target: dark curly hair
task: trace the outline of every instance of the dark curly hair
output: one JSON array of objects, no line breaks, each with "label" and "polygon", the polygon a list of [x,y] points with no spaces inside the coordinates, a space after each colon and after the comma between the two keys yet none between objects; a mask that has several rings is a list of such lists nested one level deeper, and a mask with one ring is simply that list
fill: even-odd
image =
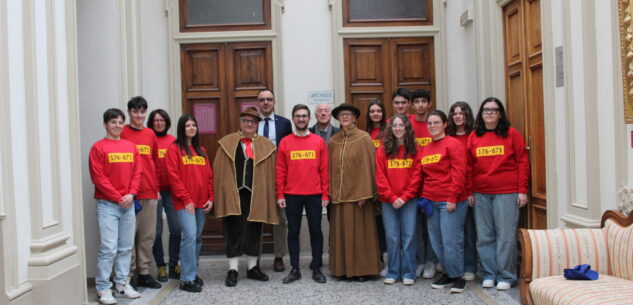
[{"label": "dark curly hair", "polygon": [[446,133],[451,136],[455,136],[457,133],[457,127],[453,120],[453,116],[456,108],[459,107],[463,113],[464,119],[464,130],[467,135],[473,130],[474,126],[474,117],[471,109],[468,103],[462,101],[458,101],[453,104],[450,109],[448,116],[448,122],[446,130]]},{"label": "dark curly hair", "polygon": [[485,103],[492,102],[496,103],[499,110],[499,121],[497,125],[493,131],[498,135],[504,138],[508,137],[508,131],[511,124],[508,118],[503,105],[500,100],[494,97],[488,97],[482,102],[477,115],[475,122],[475,132],[478,137],[480,137],[487,131],[485,124],[483,120],[483,110]]},{"label": "dark curly hair", "polygon": [[406,116],[401,114],[397,114],[392,117],[391,118],[384,131],[383,139],[384,149],[387,157],[391,158],[396,156],[398,149],[397,141],[392,129],[392,124],[396,118],[401,119],[405,126],[404,142],[405,150],[405,158],[408,154],[410,156],[414,156],[417,154],[418,144],[417,144],[412,126],[410,122]]}]

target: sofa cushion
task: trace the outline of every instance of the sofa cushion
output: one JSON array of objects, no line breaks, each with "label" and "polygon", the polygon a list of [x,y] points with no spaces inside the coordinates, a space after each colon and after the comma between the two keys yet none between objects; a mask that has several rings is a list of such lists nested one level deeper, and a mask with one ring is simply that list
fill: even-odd
[{"label": "sofa cushion", "polygon": [[530,283],[529,287],[534,305],[554,304],[559,305],[563,304],[578,305],[582,304],[593,305],[599,304],[604,305],[614,305],[633,304],[633,281],[626,280],[607,275],[600,274],[599,280],[593,281],[568,280],[559,275],[535,279]]},{"label": "sofa cushion", "polygon": [[614,221],[610,219],[605,222],[603,229],[606,233],[608,242],[609,256],[609,260],[611,264],[610,274],[616,277],[631,280],[633,280],[633,228],[629,227],[623,227],[614,222]]},{"label": "sofa cushion", "polygon": [[528,230],[531,239],[532,255],[532,279],[556,275],[562,275],[565,268],[572,268],[577,265],[582,264],[587,264],[591,265],[591,269],[597,271],[601,274],[609,274],[609,258],[607,248],[607,243],[605,232],[600,229],[554,229],[550,230]]}]

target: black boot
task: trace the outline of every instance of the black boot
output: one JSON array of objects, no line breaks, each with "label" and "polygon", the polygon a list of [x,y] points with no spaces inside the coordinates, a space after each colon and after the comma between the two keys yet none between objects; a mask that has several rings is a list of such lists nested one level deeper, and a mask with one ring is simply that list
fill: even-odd
[{"label": "black boot", "polygon": [[145,287],[153,289],[159,289],[161,288],[161,284],[159,283],[153,278],[149,274],[145,275],[143,275],[139,274],[137,284],[140,287]]},{"label": "black boot", "polygon": [[292,268],[289,274],[283,279],[283,283],[286,284],[291,283],[297,280],[301,279],[301,273],[299,269],[297,268]]},{"label": "black boot", "polygon": [[247,278],[256,280],[261,281],[268,281],[268,276],[261,271],[259,267],[259,266],[256,265],[256,266],[247,271]]},{"label": "black boot", "polygon": [[235,270],[232,269],[228,271],[227,276],[225,281],[225,285],[228,287],[233,287],[237,285],[238,279],[238,272]]}]

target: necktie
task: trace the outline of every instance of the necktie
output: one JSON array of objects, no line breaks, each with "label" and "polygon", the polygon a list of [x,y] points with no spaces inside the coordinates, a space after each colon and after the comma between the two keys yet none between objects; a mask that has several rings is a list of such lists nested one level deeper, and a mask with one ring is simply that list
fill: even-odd
[{"label": "necktie", "polygon": [[268,118],[265,118],[265,122],[263,132],[263,136],[267,138],[269,138],[269,121],[272,119]]},{"label": "necktie", "polygon": [[253,151],[252,149],[251,142],[252,144],[252,139],[242,138],[241,141],[245,144],[245,148],[246,156],[252,159],[254,159]]}]

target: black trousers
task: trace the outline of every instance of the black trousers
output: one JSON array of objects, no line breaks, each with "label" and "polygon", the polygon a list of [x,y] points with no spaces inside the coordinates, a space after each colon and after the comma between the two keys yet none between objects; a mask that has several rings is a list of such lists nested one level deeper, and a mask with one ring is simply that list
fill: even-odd
[{"label": "black trousers", "polygon": [[242,214],[238,215],[228,216],[223,218],[224,230],[226,245],[226,253],[228,258],[238,257],[244,254],[248,256],[259,256],[261,247],[262,226],[262,222],[253,222],[247,221],[250,212],[251,196],[251,192],[243,188],[239,193]]},{"label": "black trousers", "polygon": [[310,265],[310,269],[320,268],[322,266],[323,236],[321,228],[322,211],[321,202],[321,195],[290,195],[286,194],[286,211],[288,227],[288,236],[287,238],[291,267],[299,269],[299,254],[300,250],[299,237],[302,219],[302,213],[305,207],[309,230],[312,255],[312,261]]}]

